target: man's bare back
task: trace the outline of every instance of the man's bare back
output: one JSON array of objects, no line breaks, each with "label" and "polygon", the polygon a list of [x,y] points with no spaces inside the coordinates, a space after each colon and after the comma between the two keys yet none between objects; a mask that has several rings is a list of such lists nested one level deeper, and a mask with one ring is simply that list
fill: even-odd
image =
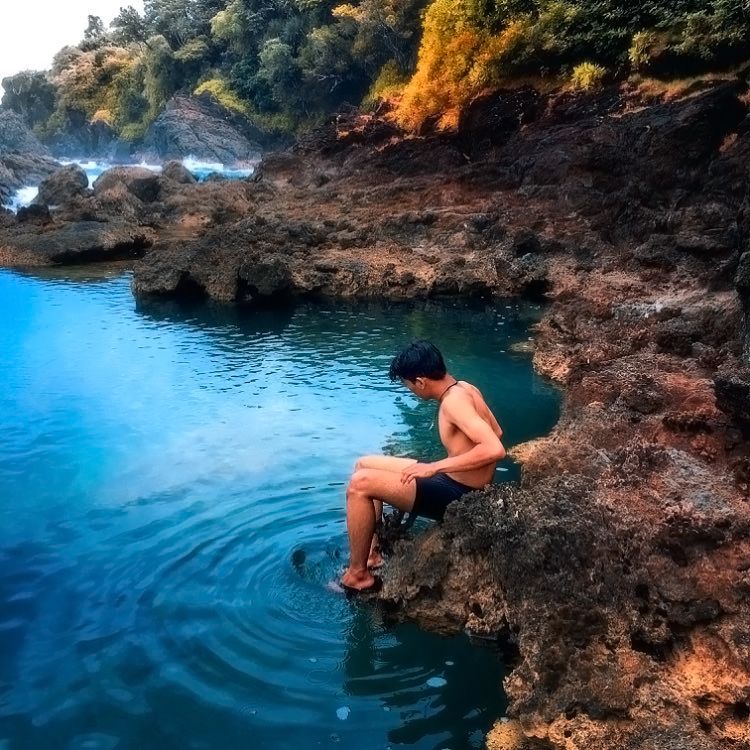
[{"label": "man's bare back", "polygon": [[[486,403],[479,389],[466,381],[458,381],[458,387],[448,389],[440,405],[438,415],[438,424],[440,439],[449,457],[464,454],[476,445],[456,424],[449,415],[446,405],[450,402],[463,401],[467,410],[471,409],[484,421],[491,427],[495,435],[500,438],[503,432],[499,424]],[[496,462],[474,470],[456,471],[445,472],[452,478],[464,484],[479,488],[484,486],[492,481],[496,466]]]}]

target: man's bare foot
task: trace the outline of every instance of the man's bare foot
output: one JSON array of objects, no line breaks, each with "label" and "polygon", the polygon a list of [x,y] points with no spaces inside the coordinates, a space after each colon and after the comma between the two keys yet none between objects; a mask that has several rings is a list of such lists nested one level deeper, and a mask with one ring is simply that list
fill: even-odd
[{"label": "man's bare foot", "polygon": [[341,585],[346,588],[355,589],[359,591],[371,588],[376,582],[375,577],[367,570],[360,572],[353,571],[348,567],[344,574],[340,580]]},{"label": "man's bare foot", "polygon": [[379,568],[384,564],[384,560],[379,550],[375,549],[376,550],[371,550],[367,563],[367,567],[370,569],[375,569]]}]

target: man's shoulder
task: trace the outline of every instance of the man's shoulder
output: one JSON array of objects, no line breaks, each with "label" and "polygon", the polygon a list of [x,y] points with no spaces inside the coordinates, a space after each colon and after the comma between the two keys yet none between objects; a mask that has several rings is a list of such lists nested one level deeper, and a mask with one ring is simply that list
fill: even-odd
[{"label": "man's shoulder", "polygon": [[460,380],[459,383],[465,391],[479,393],[481,396],[481,393],[478,387],[468,381]]},{"label": "man's shoulder", "polygon": [[469,407],[475,408],[472,392],[464,386],[465,381],[459,381],[462,387],[450,389],[443,401],[441,405],[446,411],[450,411]]}]

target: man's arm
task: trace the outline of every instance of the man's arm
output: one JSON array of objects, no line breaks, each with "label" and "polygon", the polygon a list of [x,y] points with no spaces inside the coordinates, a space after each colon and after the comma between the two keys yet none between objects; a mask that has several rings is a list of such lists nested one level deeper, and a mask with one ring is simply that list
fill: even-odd
[{"label": "man's arm", "polygon": [[406,482],[418,476],[431,476],[438,472],[458,472],[474,470],[503,459],[506,454],[505,448],[491,426],[480,417],[475,408],[471,399],[467,396],[458,396],[444,402],[445,416],[476,445],[466,453],[427,464],[416,464],[404,470],[401,481]]},{"label": "man's arm", "polygon": [[492,423],[493,432],[494,431],[498,438],[502,438],[503,431],[496,418],[491,411],[489,413]]},{"label": "man's arm", "polygon": [[463,454],[446,458],[430,464],[437,472],[457,472],[474,470],[503,459],[506,454],[504,446],[492,428],[477,412],[471,399],[466,395],[446,401],[444,408],[447,416],[455,426],[469,438],[475,445],[472,449]]}]

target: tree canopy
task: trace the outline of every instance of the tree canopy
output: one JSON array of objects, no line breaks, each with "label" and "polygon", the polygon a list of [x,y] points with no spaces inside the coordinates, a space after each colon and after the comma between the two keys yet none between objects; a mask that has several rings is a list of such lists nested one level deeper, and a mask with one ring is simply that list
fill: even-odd
[{"label": "tree canopy", "polygon": [[405,127],[417,127],[429,117],[450,128],[462,106],[482,89],[532,77],[568,81],[572,87],[590,88],[607,79],[637,73],[661,76],[691,75],[710,69],[732,66],[750,57],[750,7],[745,0],[503,0],[181,0],[146,0],[142,14],[132,6],[123,7],[108,29],[97,15],[90,15],[80,44],[59,51],[48,74],[24,73],[9,79],[3,104],[19,111],[40,134],[48,135],[83,117],[106,120],[123,138],[138,138],[177,91],[208,93],[259,123],[292,131],[316,122],[338,107],[390,97],[397,101],[396,117]]}]

